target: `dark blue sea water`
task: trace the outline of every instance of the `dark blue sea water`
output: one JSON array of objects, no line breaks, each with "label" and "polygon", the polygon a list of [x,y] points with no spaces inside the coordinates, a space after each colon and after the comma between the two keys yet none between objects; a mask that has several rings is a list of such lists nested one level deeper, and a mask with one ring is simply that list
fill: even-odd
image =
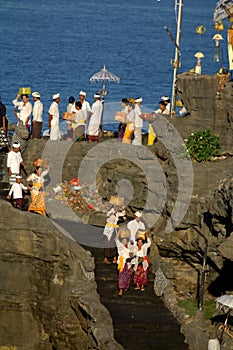
[{"label": "dark blue sea water", "polygon": [[[101,88],[101,84],[89,82],[89,78],[106,64],[107,68],[122,79],[119,84],[109,83],[107,87],[106,106],[111,102],[115,102],[114,108],[119,108],[118,103],[122,97],[133,97],[142,96],[144,105],[152,109],[156,108],[161,95],[171,95],[173,71],[170,62],[174,55],[175,47],[165,31],[164,26],[168,27],[175,38],[176,34],[176,19],[174,10],[175,0],[102,0],[98,2],[93,0],[82,1],[76,0],[42,0],[38,1],[9,0],[1,3],[0,10],[1,22],[0,26],[1,46],[0,94],[7,108],[7,114],[10,121],[15,121],[12,102],[17,92],[19,87],[30,86],[32,90],[40,91],[44,105],[44,129],[47,129],[47,112],[53,93],[61,92],[60,112],[65,111],[69,95],[76,96],[81,88],[87,91],[87,100],[93,102],[93,93]],[[202,60],[202,74],[215,74],[223,63],[214,63],[214,44],[212,37],[215,33],[212,20],[213,12],[216,4],[215,0],[184,0],[181,39],[181,58],[182,64],[180,72],[188,71],[195,66],[196,59],[193,55],[198,51],[202,51],[206,57]],[[198,25],[204,25],[208,29],[204,35],[197,35],[195,30]],[[106,119],[111,118],[106,107]],[[226,57],[226,37],[224,51]]]}]

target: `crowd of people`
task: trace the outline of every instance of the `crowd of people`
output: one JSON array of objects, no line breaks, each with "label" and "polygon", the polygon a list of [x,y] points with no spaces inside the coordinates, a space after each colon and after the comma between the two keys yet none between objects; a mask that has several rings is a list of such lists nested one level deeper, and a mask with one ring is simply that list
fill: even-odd
[{"label": "crowd of people", "polygon": [[[53,94],[51,103],[48,110],[48,135],[50,140],[61,140],[60,123],[60,119],[66,120],[67,131],[66,132],[66,140],[73,141],[85,139],[92,141],[99,141],[103,117],[103,103],[100,93],[95,93],[93,97],[94,101],[92,105],[86,100],[87,93],[81,89],[76,100],[74,96],[69,97],[66,110],[61,116],[59,106],[61,97],[59,93]],[[142,112],[142,107],[143,97],[134,98],[123,98],[121,102],[122,109],[114,114],[113,119],[119,123],[118,132],[118,141],[127,144],[142,145],[142,132],[143,120],[148,121],[148,145],[153,144],[156,138],[156,134],[150,122],[154,121],[157,114],[170,115],[170,101],[169,96],[162,96],[159,104],[159,108],[152,113],[148,113]],[[44,120],[43,113],[43,104],[41,100],[41,94],[37,91],[32,92],[33,104],[29,101],[29,95],[17,93],[16,98],[12,101],[14,108],[14,113],[17,119],[17,125],[23,125],[28,131],[29,137],[39,139],[42,135],[42,128]],[[8,122],[6,115],[6,108],[0,99],[0,127],[6,134]],[[183,105],[180,111],[180,115],[184,116],[187,112]]]},{"label": "crowd of people", "polygon": [[170,100],[168,96],[162,96],[159,104],[159,108],[152,113],[151,114],[142,112],[141,108],[143,99],[141,97],[134,99],[129,99],[123,98],[121,103],[122,107],[122,110],[115,113],[114,119],[120,122],[118,129],[118,141],[127,144],[142,145],[142,132],[143,120],[148,121],[148,145],[152,145],[156,138],[155,130],[154,129],[150,122],[154,121],[157,114],[170,115]]},{"label": "crowd of people", "polygon": [[104,255],[104,264],[117,263],[118,269],[118,288],[119,290],[118,295],[121,297],[130,287],[131,280],[133,280],[135,291],[145,291],[145,287],[148,282],[148,275],[149,265],[148,252],[151,242],[146,230],[145,225],[141,219],[142,215],[140,211],[135,212],[135,218],[127,223],[127,227],[123,226],[119,227],[118,223],[123,222],[122,218],[126,219],[125,216],[126,214],[124,206],[115,205],[108,211],[106,223],[103,233],[105,242]]},{"label": "crowd of people", "polygon": [[[126,212],[124,206],[114,205],[107,213],[106,225],[103,234],[105,240],[104,263],[116,263],[118,267],[118,279],[119,297],[128,290],[132,280],[135,290],[144,291],[148,281],[148,271],[149,265],[148,252],[151,242],[141,218],[142,212],[136,212],[134,220],[129,221],[126,229],[128,236],[121,235],[123,228],[118,226],[119,221],[123,222],[126,218]],[[24,192],[30,193],[31,199],[27,211],[46,215],[44,184],[45,178],[50,171],[48,163],[39,159],[34,162],[35,169],[28,177],[26,165],[21,155],[19,142],[13,142],[7,156],[7,166],[10,187],[7,199],[12,201],[15,208],[19,210],[24,210]],[[74,141],[85,137],[90,141],[99,141],[100,127],[103,109],[100,93],[94,94],[94,102],[91,107],[86,98],[86,92],[81,90],[77,102],[73,96],[69,97],[67,108],[63,116],[67,126],[67,140]],[[143,120],[151,120],[157,113],[170,115],[170,101],[167,96],[163,96],[159,104],[159,109],[150,114],[142,112],[141,108],[143,99],[141,98],[132,99],[122,98],[122,110],[115,113],[114,120],[119,121],[118,132],[118,141],[127,144],[141,145]],[[43,104],[40,99],[40,93],[36,91],[31,93],[34,101],[33,106],[29,101],[29,96],[25,94],[18,94],[12,102],[15,108],[14,113],[17,119],[17,124],[25,127],[31,137],[37,139],[41,137],[43,118]],[[60,113],[59,114],[60,93],[52,95],[52,102],[48,111],[48,126],[50,130],[50,140],[61,140],[59,125]],[[6,108],[0,100],[0,113],[1,129],[7,134],[7,125]],[[26,175],[26,185],[22,184],[21,167]],[[145,236],[137,236],[140,229]]]},{"label": "crowd of people", "polygon": [[[103,107],[101,100],[101,95],[98,93],[93,94],[94,102],[91,107],[90,104],[86,99],[86,91],[80,90],[77,102],[74,97],[70,95],[66,111],[63,113],[62,118],[67,121],[67,135],[66,139],[71,140],[77,140],[85,136],[89,141],[99,141],[99,136]],[[17,119],[17,125],[23,125],[28,131],[30,138],[37,139],[41,138],[43,121],[43,104],[41,101],[41,96],[39,92],[35,91],[32,95],[34,103],[33,106],[29,100],[29,95],[17,93],[16,97],[12,102],[15,108],[14,113]],[[48,112],[48,117],[49,139],[53,141],[61,140],[61,135],[59,126],[60,122],[60,112],[59,108],[60,98],[60,93],[56,93],[52,95],[52,102],[49,107]],[[7,119],[6,114],[6,108],[4,104],[0,102],[0,128],[3,128],[6,133],[7,129],[6,123]]]},{"label": "crowd of people", "polygon": [[49,173],[49,165],[46,161],[42,161],[39,159],[35,160],[34,163],[35,169],[33,173],[26,177],[26,186],[22,184],[22,177],[20,173],[21,167],[22,167],[27,176],[26,165],[23,160],[20,150],[20,144],[16,142],[12,144],[12,148],[7,155],[7,167],[9,179],[10,190],[6,199],[13,200],[13,204],[16,209],[23,210],[24,208],[24,192],[30,191],[31,198],[31,202],[28,208],[28,212],[29,211],[43,215],[46,215],[45,197],[44,190],[44,180],[45,176]]}]

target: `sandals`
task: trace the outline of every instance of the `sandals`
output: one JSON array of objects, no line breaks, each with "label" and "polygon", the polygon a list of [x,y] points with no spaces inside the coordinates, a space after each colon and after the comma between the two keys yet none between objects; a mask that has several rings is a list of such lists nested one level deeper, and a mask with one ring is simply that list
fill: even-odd
[{"label": "sandals", "polygon": [[145,289],[143,286],[141,289],[142,292],[146,290]]},{"label": "sandals", "polygon": [[140,287],[135,287],[134,290],[140,290]]}]

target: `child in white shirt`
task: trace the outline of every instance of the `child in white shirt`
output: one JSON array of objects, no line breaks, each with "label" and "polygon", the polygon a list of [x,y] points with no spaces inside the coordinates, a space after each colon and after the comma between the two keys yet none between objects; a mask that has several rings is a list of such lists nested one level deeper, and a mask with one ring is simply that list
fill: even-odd
[{"label": "child in white shirt", "polygon": [[7,198],[7,199],[11,199],[12,194],[13,195],[14,205],[15,208],[21,210],[23,210],[24,203],[23,194],[23,190],[26,191],[27,189],[27,187],[22,184],[21,181],[22,178],[21,175],[16,175],[16,182],[12,185],[8,195]]}]

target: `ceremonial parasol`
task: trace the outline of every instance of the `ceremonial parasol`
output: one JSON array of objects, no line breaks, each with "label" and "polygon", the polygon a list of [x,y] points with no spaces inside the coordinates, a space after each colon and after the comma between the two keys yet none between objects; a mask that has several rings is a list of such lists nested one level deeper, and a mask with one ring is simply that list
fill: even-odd
[{"label": "ceremonial parasol", "polygon": [[[101,94],[102,94],[102,98],[103,108],[104,106],[104,98],[106,95],[106,86],[107,82],[119,82],[120,80],[120,78],[115,75],[107,70],[106,67],[106,65],[104,65],[104,67],[98,72],[93,75],[90,79],[90,81],[95,82],[102,82],[102,85],[103,83]],[[103,119],[103,112],[102,110],[101,127],[102,129]]]},{"label": "ceremonial parasol", "polygon": [[213,18],[214,22],[217,22],[223,19],[228,18],[231,22],[233,19],[233,0],[221,0],[217,2]]},{"label": "ceremonial parasol", "polygon": [[216,299],[217,307],[218,307],[226,313],[226,317],[223,328],[222,329],[221,335],[219,340],[222,341],[223,334],[226,329],[229,316],[230,316],[230,313],[233,308],[233,295],[228,295],[226,294]]},{"label": "ceremonial parasol", "polygon": [[222,308],[224,312],[228,312],[230,310],[228,309],[233,309],[233,295],[228,295],[226,294],[222,296],[217,298],[216,301],[217,305],[221,310]]}]

